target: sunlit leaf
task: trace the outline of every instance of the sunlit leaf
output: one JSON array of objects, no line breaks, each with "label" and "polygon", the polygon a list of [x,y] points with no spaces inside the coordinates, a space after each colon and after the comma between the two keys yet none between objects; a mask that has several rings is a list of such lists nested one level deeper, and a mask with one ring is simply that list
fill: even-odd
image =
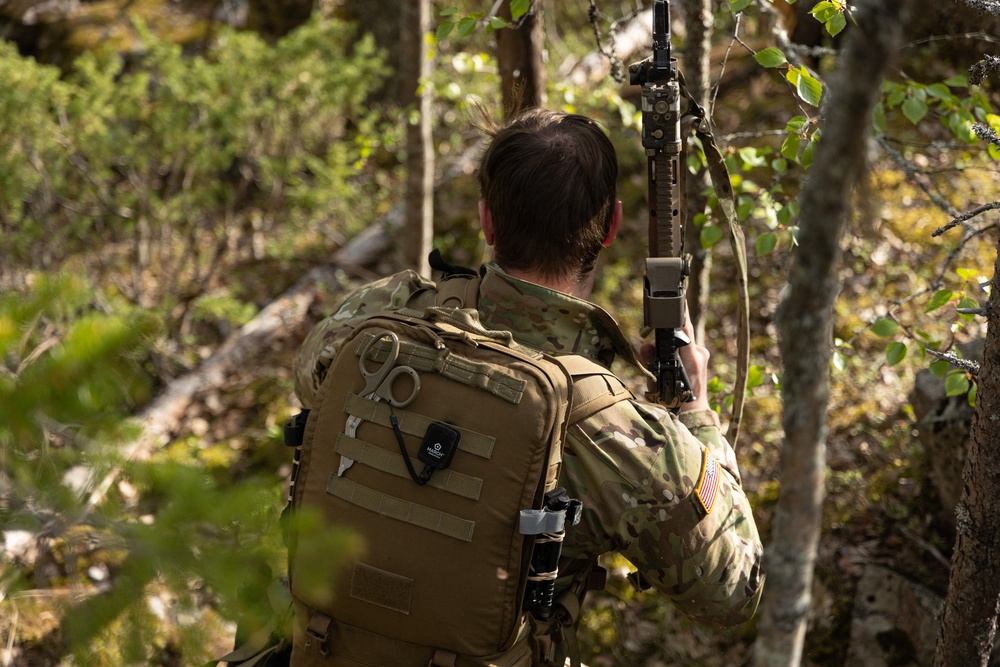
[{"label": "sunlit leaf", "polygon": [[844,355],[839,351],[835,351],[832,356],[831,362],[835,370],[841,372],[845,370],[846,366],[846,359]]},{"label": "sunlit leaf", "polygon": [[780,49],[773,47],[769,47],[757,52],[754,57],[757,62],[764,67],[773,68],[788,63],[784,54]]},{"label": "sunlit leaf", "polygon": [[928,313],[934,311],[948,303],[955,297],[955,293],[952,290],[937,290],[923,312]]},{"label": "sunlit leaf", "polygon": [[752,4],[752,0],[729,0],[730,9],[733,14],[737,13],[742,11],[748,7]]},{"label": "sunlit leaf", "polygon": [[808,12],[818,21],[824,23],[828,21],[835,15],[839,13],[840,11],[834,3],[828,0],[823,0],[817,4]]},{"label": "sunlit leaf", "polygon": [[978,386],[976,383],[972,383],[968,393],[968,403],[970,407],[975,408],[977,396],[977,390]]},{"label": "sunlit leaf", "polygon": [[826,22],[825,23],[826,29],[831,36],[837,36],[846,26],[846,17],[843,11],[839,11]]},{"label": "sunlit leaf", "polygon": [[822,94],[822,83],[803,69],[799,74],[796,84],[796,89],[799,96],[806,102],[815,106],[819,107]]},{"label": "sunlit leaf", "polygon": [[753,389],[763,384],[764,376],[762,367],[757,365],[751,365],[748,370],[747,381],[747,389]]}]

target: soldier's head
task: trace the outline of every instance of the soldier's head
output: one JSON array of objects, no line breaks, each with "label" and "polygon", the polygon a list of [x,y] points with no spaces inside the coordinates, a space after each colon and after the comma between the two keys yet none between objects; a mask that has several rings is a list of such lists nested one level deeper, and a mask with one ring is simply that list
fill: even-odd
[{"label": "soldier's head", "polygon": [[519,114],[502,124],[485,128],[485,133],[492,139],[482,158],[478,174],[481,190],[480,215],[487,241],[494,246],[494,259],[505,271],[532,274],[549,279],[576,281],[591,273],[602,247],[611,243],[621,221],[621,210],[616,198],[617,160],[614,148],[604,130],[594,121],[584,116],[534,108]]}]

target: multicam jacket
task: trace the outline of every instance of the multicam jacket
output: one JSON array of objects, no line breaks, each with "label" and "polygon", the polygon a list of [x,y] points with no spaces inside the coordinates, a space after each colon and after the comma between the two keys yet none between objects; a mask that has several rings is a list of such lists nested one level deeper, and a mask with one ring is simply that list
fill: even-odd
[{"label": "multicam jacket", "polygon": [[[647,582],[670,598],[681,611],[701,623],[722,626],[744,622],[753,615],[762,592],[761,545],[750,507],[743,490],[734,451],[721,434],[716,413],[707,410],[682,412],[677,417],[661,406],[634,399],[616,404],[569,427],[559,484],[585,505],[582,521],[567,533],[560,570],[572,572],[602,553],[619,552],[632,563]],[[634,350],[611,316],[595,304],[510,276],[492,263],[482,266],[477,309],[482,323],[489,328],[510,330],[519,343],[552,354],[580,354],[609,367],[617,355],[638,367]],[[360,288],[309,334],[296,363],[296,391],[305,408],[312,407],[326,372],[344,339],[361,318],[403,307],[412,294],[435,286],[409,270]]]}]

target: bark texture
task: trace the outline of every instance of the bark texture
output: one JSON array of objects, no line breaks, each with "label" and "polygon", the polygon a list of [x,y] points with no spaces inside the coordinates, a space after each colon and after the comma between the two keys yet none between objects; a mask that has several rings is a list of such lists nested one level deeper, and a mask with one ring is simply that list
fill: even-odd
[{"label": "bark texture", "polygon": [[[543,16],[540,0],[534,0],[528,13],[521,18],[516,26],[496,31],[498,64],[501,78],[502,97],[505,115],[514,115],[518,110],[533,107],[544,107],[546,103],[546,80],[543,56],[544,42]],[[497,15],[511,22],[510,0],[505,0]]]},{"label": "bark texture", "polygon": [[988,665],[1000,610],[1000,508],[996,501],[1000,494],[1000,345],[1000,245],[987,310],[989,320],[984,352],[979,374],[975,415],[972,427],[972,438],[963,475],[964,487],[955,512],[957,537],[952,559],[949,586],[934,662],[935,667]]},{"label": "bark texture", "polygon": [[894,58],[902,37],[902,22],[909,0],[872,0],[857,7],[857,28],[852,31],[826,92],[824,133],[801,198],[799,244],[790,269],[788,291],[777,312],[780,351],[785,367],[782,381],[783,421],[785,439],[781,460],[781,494],[774,518],[773,531],[765,556],[768,580],[760,613],[760,633],[754,647],[755,667],[800,665],[811,599],[810,592],[819,538],[824,494],[825,440],[827,431],[828,375],[831,354],[833,303],[838,290],[836,275],[842,231],[850,214],[852,190],[865,166],[865,133],[884,73]]},{"label": "bark texture", "polygon": [[407,172],[405,238],[404,248],[406,264],[423,276],[430,278],[430,267],[427,259],[433,240],[433,187],[435,155],[432,134],[432,99],[429,87],[421,87],[421,81],[431,75],[431,63],[424,37],[431,27],[431,0],[404,0],[401,4],[403,19],[400,71],[403,76],[403,96],[401,100],[405,109],[416,111],[415,116],[411,113],[407,126],[406,143],[407,149],[406,166]]}]

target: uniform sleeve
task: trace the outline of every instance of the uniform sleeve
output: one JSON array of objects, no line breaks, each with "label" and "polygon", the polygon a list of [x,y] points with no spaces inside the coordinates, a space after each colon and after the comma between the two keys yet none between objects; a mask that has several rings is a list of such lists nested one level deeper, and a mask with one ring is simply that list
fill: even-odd
[{"label": "uniform sleeve", "polygon": [[365,285],[351,293],[339,306],[335,312],[318,323],[308,335],[298,353],[295,365],[295,391],[303,407],[309,409],[313,407],[326,372],[344,341],[361,320],[377,313],[399,309],[417,292],[435,286],[432,282],[426,280],[410,269],[384,279]]},{"label": "uniform sleeve", "polygon": [[584,529],[567,536],[570,551],[600,553],[619,550],[654,588],[668,596],[681,611],[700,623],[718,626],[734,625],[750,619],[755,611],[764,585],[761,569],[762,547],[747,498],[741,486],[734,455],[712,416],[704,413],[687,413],[678,419],[660,406],[634,401],[620,403],[572,427],[564,463],[564,478],[584,504]]}]

